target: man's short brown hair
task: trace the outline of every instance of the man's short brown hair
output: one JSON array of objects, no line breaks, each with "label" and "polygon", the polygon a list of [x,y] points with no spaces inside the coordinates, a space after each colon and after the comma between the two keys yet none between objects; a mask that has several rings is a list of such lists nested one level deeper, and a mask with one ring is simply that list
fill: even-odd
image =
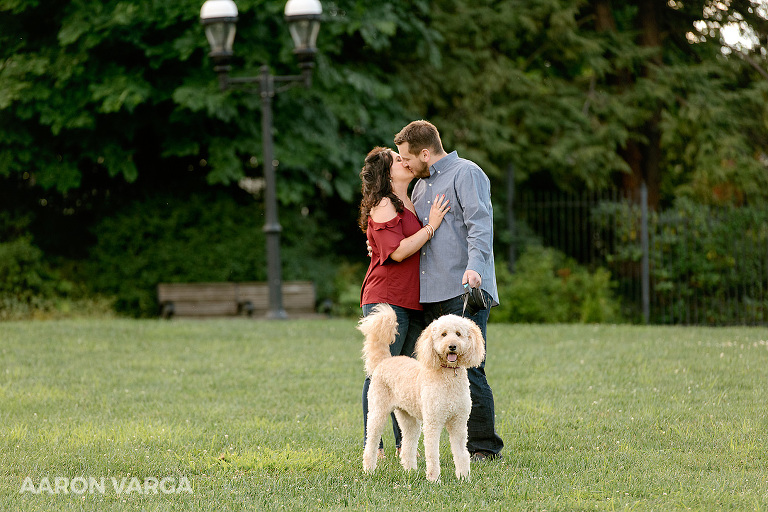
[{"label": "man's short brown hair", "polygon": [[444,152],[439,133],[436,127],[428,121],[422,120],[418,120],[410,123],[402,129],[399,133],[395,135],[394,142],[397,145],[407,142],[411,153],[415,155],[423,149],[428,149],[433,152],[440,153]]}]

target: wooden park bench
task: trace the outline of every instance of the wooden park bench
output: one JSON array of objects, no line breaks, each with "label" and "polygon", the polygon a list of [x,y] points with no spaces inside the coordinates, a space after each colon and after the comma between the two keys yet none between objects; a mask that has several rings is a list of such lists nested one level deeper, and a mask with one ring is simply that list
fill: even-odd
[{"label": "wooden park bench", "polygon": [[[239,316],[260,317],[265,316],[269,310],[269,295],[268,284],[263,282],[246,282],[242,283],[226,282],[224,283],[159,283],[157,290],[161,317],[169,319],[173,317],[190,317],[197,318]],[[302,317],[316,315],[315,305],[316,297],[314,283],[310,281],[289,281],[282,284],[283,307],[289,317]]]}]

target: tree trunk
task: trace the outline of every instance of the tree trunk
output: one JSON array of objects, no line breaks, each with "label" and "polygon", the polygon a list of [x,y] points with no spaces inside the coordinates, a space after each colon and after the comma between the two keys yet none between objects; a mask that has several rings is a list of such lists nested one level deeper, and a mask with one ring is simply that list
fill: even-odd
[{"label": "tree trunk", "polygon": [[[631,169],[631,173],[622,177],[622,188],[632,197],[639,197],[640,187],[643,182],[647,184],[649,205],[653,209],[657,208],[660,196],[660,168],[661,160],[659,123],[660,119],[660,109],[656,107],[650,119],[640,128],[647,142],[642,144],[630,139],[620,153]],[[659,29],[655,0],[639,0],[639,17],[641,46],[661,48],[661,35]],[[611,0],[594,0],[596,31],[616,31],[616,24],[611,7]],[[627,69],[616,71],[615,79],[618,86],[624,89],[632,87],[635,83],[635,79]],[[661,64],[661,56],[660,52],[651,60],[652,64]],[[653,69],[649,66],[644,71],[645,76],[652,79]]]},{"label": "tree trunk", "polygon": [[[643,159],[643,175],[648,191],[648,203],[650,208],[657,209],[660,197],[661,135],[659,125],[661,118],[661,105],[655,105],[653,114],[644,127],[647,143],[642,147]],[[641,25],[641,46],[656,48],[658,52],[652,57],[650,65],[646,67],[644,73],[646,78],[653,80],[654,76],[654,66],[662,64],[661,47],[661,37],[658,20],[658,7],[659,3],[655,0],[640,0],[640,7],[639,18]]]}]

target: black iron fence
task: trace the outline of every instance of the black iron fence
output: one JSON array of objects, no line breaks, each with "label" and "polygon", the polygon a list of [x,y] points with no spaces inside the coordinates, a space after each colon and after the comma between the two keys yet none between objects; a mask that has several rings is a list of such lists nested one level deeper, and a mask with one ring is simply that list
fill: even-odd
[{"label": "black iron fence", "polygon": [[616,192],[575,194],[553,193],[522,193],[509,208],[514,214],[514,233],[512,239],[516,251],[524,250],[522,241],[534,236],[546,246],[555,248],[592,270],[601,267],[610,270],[615,293],[622,306],[623,316],[630,321],[640,323],[706,325],[768,325],[768,207],[713,207],[679,199],[672,208],[651,212],[647,207],[647,195],[643,189],[638,197],[625,197]]}]

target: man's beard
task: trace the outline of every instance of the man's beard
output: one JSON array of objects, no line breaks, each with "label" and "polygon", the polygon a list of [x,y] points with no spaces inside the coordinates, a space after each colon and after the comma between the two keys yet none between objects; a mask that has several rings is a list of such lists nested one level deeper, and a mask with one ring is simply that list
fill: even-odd
[{"label": "man's beard", "polygon": [[416,178],[426,178],[430,176],[429,167],[427,163],[419,161],[419,166],[421,167],[411,168]]}]

